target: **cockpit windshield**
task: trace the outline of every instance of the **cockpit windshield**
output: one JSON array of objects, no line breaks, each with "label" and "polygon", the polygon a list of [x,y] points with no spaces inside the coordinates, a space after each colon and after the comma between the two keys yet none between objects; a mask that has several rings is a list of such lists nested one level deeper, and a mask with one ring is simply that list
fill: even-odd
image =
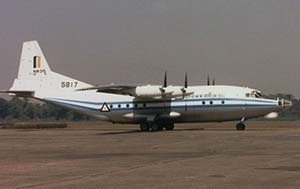
[{"label": "cockpit windshield", "polygon": [[262,92],[258,91],[253,91],[250,93],[246,93],[246,97],[253,98],[263,98],[264,94],[263,96]]}]

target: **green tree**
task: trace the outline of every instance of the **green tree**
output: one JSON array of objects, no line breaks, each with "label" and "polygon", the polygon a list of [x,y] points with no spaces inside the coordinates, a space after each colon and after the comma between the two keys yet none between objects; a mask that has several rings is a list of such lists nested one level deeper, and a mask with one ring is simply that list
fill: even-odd
[{"label": "green tree", "polygon": [[8,112],[7,108],[8,106],[7,101],[4,99],[0,98],[0,119],[3,119],[7,116]]}]

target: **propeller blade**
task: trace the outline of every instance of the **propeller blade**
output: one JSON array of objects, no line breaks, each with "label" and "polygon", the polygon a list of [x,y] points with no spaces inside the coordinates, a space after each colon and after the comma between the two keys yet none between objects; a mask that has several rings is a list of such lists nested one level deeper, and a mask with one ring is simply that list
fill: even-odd
[{"label": "propeller blade", "polygon": [[210,78],[208,74],[207,81],[207,85],[210,85]]},{"label": "propeller blade", "polygon": [[215,85],[215,78],[213,78],[212,85]]},{"label": "propeller blade", "polygon": [[167,88],[167,72],[165,72],[164,80],[163,87],[163,88]]},{"label": "propeller blade", "polygon": [[188,75],[186,71],[185,77],[184,88],[188,88]]}]

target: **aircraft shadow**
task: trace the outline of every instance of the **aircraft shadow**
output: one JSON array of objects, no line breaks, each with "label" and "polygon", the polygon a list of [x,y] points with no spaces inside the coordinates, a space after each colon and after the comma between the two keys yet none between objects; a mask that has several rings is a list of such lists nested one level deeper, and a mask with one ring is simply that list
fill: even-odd
[{"label": "aircraft shadow", "polygon": [[118,135],[127,134],[138,133],[142,132],[139,130],[132,130],[128,131],[122,131],[108,132],[101,133],[95,134],[100,136],[109,135]]},{"label": "aircraft shadow", "polygon": [[110,135],[121,135],[126,134],[143,133],[164,133],[169,132],[167,133],[176,132],[193,131],[205,131],[205,129],[201,128],[192,128],[188,129],[181,129],[175,130],[177,129],[170,131],[165,131],[149,132],[143,132],[139,130],[135,130],[123,131],[116,131],[100,133],[96,134],[97,135],[101,136]]}]

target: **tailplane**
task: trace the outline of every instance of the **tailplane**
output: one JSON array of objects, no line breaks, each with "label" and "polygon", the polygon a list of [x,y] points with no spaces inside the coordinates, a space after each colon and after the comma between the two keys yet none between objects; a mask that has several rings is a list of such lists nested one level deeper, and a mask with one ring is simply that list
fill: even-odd
[{"label": "tailplane", "polygon": [[19,70],[17,78],[14,81],[13,85],[10,90],[5,92],[14,94],[20,96],[26,96],[37,97],[36,94],[43,94],[59,92],[69,92],[74,91],[78,89],[88,87],[92,87],[92,85],[71,78],[54,72],[51,70],[41,49],[37,41],[29,41],[23,43],[22,54],[21,56]]}]

